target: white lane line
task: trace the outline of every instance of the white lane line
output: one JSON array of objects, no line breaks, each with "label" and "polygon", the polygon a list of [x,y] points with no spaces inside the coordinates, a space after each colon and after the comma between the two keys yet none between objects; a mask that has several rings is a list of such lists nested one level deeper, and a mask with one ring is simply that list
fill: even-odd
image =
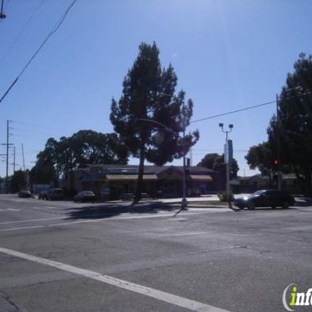
[{"label": "white lane line", "polygon": [[[140,215],[132,216],[134,215],[122,216],[116,215],[116,216],[108,214],[105,218],[105,216],[99,217],[99,219],[85,220],[72,221],[68,222],[57,223],[39,226],[29,226],[12,228],[4,229],[0,229],[0,232],[16,231],[21,230],[30,230],[36,228],[53,227],[66,226],[70,226],[78,224],[100,222],[105,221],[132,220],[160,218],[172,217],[171,221],[174,220],[171,213],[165,213],[167,214],[147,215],[143,215],[145,216]],[[19,223],[26,223],[43,221],[56,220],[66,220],[66,217],[58,217],[54,218],[47,218],[41,219],[25,220],[5,222],[0,223],[0,225],[3,225]],[[188,212],[187,215],[195,215],[200,214],[199,212]]]},{"label": "white lane line", "polygon": [[43,221],[56,220],[60,220],[65,218],[63,217],[56,217],[52,218],[46,218],[36,219],[24,220],[12,221],[4,222],[0,222],[0,225],[10,224],[21,223],[38,222]]},{"label": "white lane line", "polygon": [[184,308],[188,309],[192,311],[209,312],[230,312],[227,310],[221,309],[210,305],[199,302],[175,295],[155,289],[147,287],[137,284],[133,283],[96,272],[76,267],[70,265],[39,257],[0,247],[0,252],[9,255],[19,258],[45,265],[52,267],[71,273],[95,280],[117,287],[131,291],[143,295]]},{"label": "white lane line", "polygon": [[20,211],[20,209],[6,208],[4,209],[0,209],[0,211],[14,211],[15,212]]},{"label": "white lane line", "polygon": [[188,236],[196,236],[201,235],[199,236],[206,235],[211,235],[212,232],[207,232],[201,231],[203,232],[192,232],[174,233],[152,233],[148,232],[143,234],[150,236],[163,237],[167,237],[167,236],[171,237]]},{"label": "white lane line", "polygon": [[[29,226],[12,228],[4,229],[0,229],[0,232],[16,231],[21,230],[29,230],[39,228],[59,227],[62,226],[69,226],[86,223],[90,223],[106,221],[113,220],[126,220],[139,219],[148,218],[163,217],[167,217],[163,215],[164,216],[131,216],[125,217],[127,216],[121,217],[115,216],[107,218],[101,218],[93,220],[82,220],[66,222],[58,223],[54,223],[46,225],[36,226]],[[6,222],[0,223],[0,225],[4,225],[25,222],[31,222],[55,220],[63,220],[66,218],[62,217],[64,218],[49,218],[45,219],[29,220],[16,221]]]},{"label": "white lane line", "polygon": [[0,232],[5,232],[12,231],[21,230],[30,229],[43,228],[44,226],[42,225],[40,226],[25,227],[13,228],[5,229],[1,229]]}]

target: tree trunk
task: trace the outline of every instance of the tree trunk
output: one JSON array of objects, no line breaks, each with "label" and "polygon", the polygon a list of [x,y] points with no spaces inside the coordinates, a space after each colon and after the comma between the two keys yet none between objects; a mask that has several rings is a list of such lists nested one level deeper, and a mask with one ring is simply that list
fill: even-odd
[{"label": "tree trunk", "polygon": [[311,196],[312,194],[312,187],[311,180],[312,182],[311,175],[311,171],[309,170],[307,170],[305,174],[305,179],[304,192],[306,196]]},{"label": "tree trunk", "polygon": [[136,184],[135,194],[134,198],[133,205],[139,202],[141,198],[143,182],[144,166],[145,156],[145,152],[144,148],[145,147],[141,148],[140,155],[139,167],[138,178]]}]

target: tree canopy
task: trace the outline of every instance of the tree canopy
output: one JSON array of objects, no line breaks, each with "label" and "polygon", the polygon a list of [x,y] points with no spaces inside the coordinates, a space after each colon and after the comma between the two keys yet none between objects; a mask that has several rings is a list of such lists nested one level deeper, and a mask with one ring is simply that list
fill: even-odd
[{"label": "tree canopy", "polygon": [[86,166],[88,164],[98,164],[102,163],[109,164],[116,164],[114,163],[126,164],[128,159],[127,151],[120,143],[115,133],[105,134],[89,130],[81,130],[69,137],[61,137],[59,141],[58,141],[53,138],[48,139],[44,150],[37,155],[37,161],[35,166],[31,172],[32,180],[36,180],[36,182],[45,183],[50,182],[56,179],[67,171]]},{"label": "tree canopy", "polygon": [[[285,172],[293,171],[306,182],[304,191],[311,194],[312,154],[312,56],[307,56],[301,52],[298,60],[294,63],[294,72],[287,75],[286,83],[277,99],[277,114],[272,117],[267,131],[268,135],[268,141],[266,147],[270,150],[267,154],[267,158],[272,156],[279,159],[278,170]],[[259,160],[265,146],[259,146],[258,152],[252,147],[247,156],[249,159],[251,167],[256,166],[260,169],[261,161],[256,162],[252,162],[251,157],[251,153],[256,153]],[[268,171],[273,162],[271,160],[264,170]]]},{"label": "tree canopy", "polygon": [[119,100],[112,99],[110,119],[119,138],[127,147],[133,157],[139,158],[139,172],[135,197],[135,201],[140,200],[144,166],[145,159],[146,160],[157,165],[161,165],[173,161],[174,157],[182,157],[199,138],[199,133],[196,131],[182,135],[185,131],[190,122],[191,117],[193,113],[193,104],[192,100],[185,100],[185,92],[181,91],[175,94],[177,82],[177,77],[173,68],[170,64],[167,68],[161,68],[159,57],[159,50],[154,42],[151,46],[143,42],[139,47],[139,53],[132,67],[128,72],[123,82],[123,89],[122,94]]},{"label": "tree canopy", "polygon": [[261,174],[269,177],[270,181],[271,183],[274,175],[277,171],[277,167],[274,163],[276,159],[276,158],[269,143],[267,142],[263,142],[256,146],[252,146],[245,157],[250,168],[250,169],[254,169],[258,168]]},{"label": "tree canopy", "polygon": [[[224,173],[225,175],[226,170],[226,166],[224,158],[224,154],[220,155],[216,153],[209,153],[205,155],[205,157],[196,165],[199,166],[205,167],[207,168],[216,171],[220,171]],[[235,158],[233,158],[231,162],[230,169],[230,177],[232,178],[236,178],[239,170],[239,167],[237,162]]]},{"label": "tree canopy", "polygon": [[22,189],[27,187],[27,174],[29,173],[22,170],[18,170],[16,171],[15,171],[11,178],[10,187],[10,191],[13,193],[17,192]]}]

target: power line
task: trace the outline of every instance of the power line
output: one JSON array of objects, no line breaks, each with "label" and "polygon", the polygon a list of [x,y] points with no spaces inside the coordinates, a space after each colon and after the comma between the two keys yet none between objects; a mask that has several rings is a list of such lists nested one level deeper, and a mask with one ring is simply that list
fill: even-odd
[{"label": "power line", "polygon": [[[240,109],[212,116],[196,120],[190,122],[192,123],[199,122],[215,118],[228,115],[233,114],[244,111],[253,109],[272,104],[276,104],[276,100],[272,101],[256,105]],[[306,96],[311,94],[311,92],[306,91],[303,93],[299,95],[303,96]],[[285,100],[299,97],[297,95],[295,96],[290,96],[285,98]]]},{"label": "power line", "polygon": [[7,57],[18,41],[24,32],[27,27],[33,19],[38,11],[42,4],[45,0],[41,0],[37,7],[36,7],[34,11],[23,27],[21,31],[19,32],[14,41],[10,47],[5,54],[0,62],[0,67],[1,67]]},{"label": "power line", "polygon": [[2,97],[1,97],[0,102],[0,104],[13,87],[21,76],[23,75],[26,70],[44,46],[49,39],[50,39],[52,35],[56,33],[57,31],[61,26],[72,8],[78,0],[73,0],[71,4],[68,7],[65,12],[57,23],[47,36],[42,43],[29,60],[23,68],[20,73],[17,77],[12,83]]},{"label": "power line", "polygon": [[256,105],[244,108],[220,114],[208,117],[191,121],[191,123],[199,122],[215,118],[228,115],[233,114],[244,111],[257,108],[260,107],[272,104],[274,103],[275,105],[276,101],[274,101],[276,100],[265,103]]}]

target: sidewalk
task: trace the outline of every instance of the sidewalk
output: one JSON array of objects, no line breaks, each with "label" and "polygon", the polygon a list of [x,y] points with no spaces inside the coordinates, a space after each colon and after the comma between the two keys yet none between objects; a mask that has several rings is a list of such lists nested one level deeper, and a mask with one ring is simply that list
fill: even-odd
[{"label": "sidewalk", "polygon": [[[205,195],[207,196],[195,197],[188,197],[187,200],[187,208],[224,208],[228,207],[228,204],[220,201],[219,197],[216,195]],[[143,205],[150,204],[155,205],[159,204],[161,205],[163,204],[172,206],[177,207],[177,208],[181,206],[182,198],[161,198],[159,199],[144,199],[140,201],[137,205]]]}]

